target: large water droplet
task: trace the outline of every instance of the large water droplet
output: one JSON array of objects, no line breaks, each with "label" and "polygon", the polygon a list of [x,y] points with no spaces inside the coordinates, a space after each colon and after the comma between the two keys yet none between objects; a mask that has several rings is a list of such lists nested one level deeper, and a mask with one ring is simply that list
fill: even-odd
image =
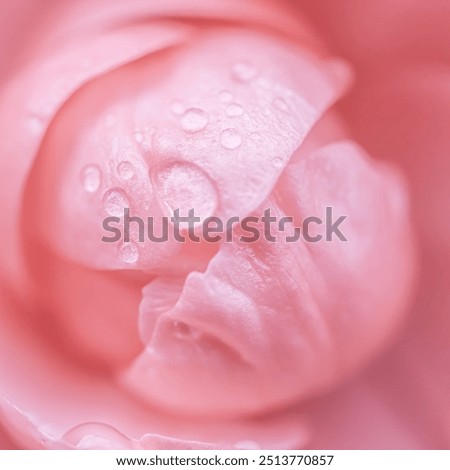
[{"label": "large water droplet", "polygon": [[124,213],[124,209],[129,207],[129,202],[128,198],[126,194],[122,189],[118,188],[114,188],[107,191],[104,196],[103,201],[104,205],[104,209],[106,213],[112,216],[118,217],[122,217]]},{"label": "large water droplet", "polygon": [[196,108],[191,108],[186,111],[181,118],[181,123],[182,129],[186,132],[191,133],[195,133],[200,131],[204,129],[208,122],[208,117],[207,113],[200,109]]},{"label": "large water droplet", "polygon": [[118,431],[113,427],[103,423],[93,422],[87,422],[74,427],[64,434],[63,441],[80,449],[132,449],[133,445],[130,439]]},{"label": "large water droplet", "polygon": [[213,214],[218,204],[218,196],[214,184],[209,177],[202,169],[197,166],[187,162],[172,162],[156,170],[153,178],[159,201],[163,207],[168,208],[171,215],[178,208],[181,216],[187,216],[190,209],[194,209],[195,216],[203,219]]},{"label": "large water droplet", "polygon": [[100,169],[97,165],[87,165],[82,169],[81,174],[81,180],[85,191],[92,193],[98,190],[101,184],[102,173]]},{"label": "large water droplet", "polygon": [[229,149],[235,149],[241,145],[242,139],[241,135],[240,134],[237,130],[231,128],[227,129],[226,129],[221,133],[220,138],[220,142],[224,148]]},{"label": "large water droplet", "polygon": [[242,106],[237,103],[231,103],[227,108],[226,113],[228,117],[236,117],[241,116],[244,112]]},{"label": "large water droplet", "polygon": [[131,242],[127,243],[124,243],[120,248],[120,254],[121,258],[125,263],[132,264],[137,262],[139,258],[139,252],[138,248],[135,243]]},{"label": "large water droplet", "polygon": [[119,176],[122,180],[127,180],[131,179],[134,175],[135,171],[134,165],[129,161],[121,161],[117,166],[117,172]]},{"label": "large water droplet", "polygon": [[250,81],[255,78],[257,74],[257,70],[254,66],[247,62],[239,62],[233,65],[232,73],[233,77],[238,81],[245,83]]}]

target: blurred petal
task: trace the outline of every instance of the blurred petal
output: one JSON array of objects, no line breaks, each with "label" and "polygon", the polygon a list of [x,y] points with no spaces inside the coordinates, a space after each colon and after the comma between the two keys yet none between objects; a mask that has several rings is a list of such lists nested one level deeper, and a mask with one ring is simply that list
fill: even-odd
[{"label": "blurred petal", "polygon": [[[335,51],[350,59],[358,77],[355,88],[338,107],[357,138],[374,156],[398,163],[407,175],[412,192],[412,217],[419,238],[422,266],[416,298],[408,326],[398,344],[364,375],[355,378],[348,386],[318,402],[317,407],[327,410],[315,416],[316,422],[321,424],[316,433],[316,446],[344,448],[449,448],[449,398],[450,380],[448,374],[450,325],[448,320],[449,302],[449,277],[448,262],[450,253],[448,213],[449,187],[447,182],[450,169],[448,155],[449,142],[448,127],[450,104],[448,61],[450,57],[450,22],[448,12],[449,2],[438,0],[427,2],[420,1],[370,2],[349,0],[341,2],[300,2],[301,10],[307,13]],[[349,414],[354,418],[346,420],[346,432],[333,434],[325,431],[339,426],[338,421]],[[355,402],[360,402],[368,386],[372,393],[372,404],[366,400],[355,410]],[[392,432],[383,435],[382,427]]]},{"label": "blurred petal", "polygon": [[[405,302],[414,272],[414,261],[404,189],[392,169],[372,163],[361,149],[350,142],[338,142],[321,149],[287,168],[271,201],[264,203],[256,213],[260,218],[265,207],[271,208],[278,221],[286,214],[295,215],[296,227],[307,216],[320,216],[325,220],[326,207],[331,207],[336,215],[347,215],[345,230],[348,241],[328,240],[315,243],[300,241],[289,243],[282,232],[277,232],[278,240],[273,243],[264,239],[247,243],[235,239],[232,243],[223,242],[218,254],[213,257],[205,272],[190,272],[184,283],[179,279],[157,279],[145,287],[140,324],[147,347],[123,379],[142,396],[182,412],[230,414],[259,411],[294,402],[333,384],[373,356],[396,330],[405,310]],[[264,231],[262,224],[258,223],[261,236]]]},{"label": "blurred petal", "polygon": [[15,314],[14,307],[3,302],[2,309],[4,316],[0,342],[0,365],[2,372],[2,383],[0,397],[0,414],[3,423],[21,447],[32,448],[48,447],[53,448],[224,448],[299,448],[305,444],[305,432],[303,420],[298,412],[279,414],[270,417],[241,420],[215,421],[181,417],[161,413],[153,407],[144,406],[117,386],[113,378],[74,366],[50,344],[41,341],[34,331],[33,326],[21,321]]}]

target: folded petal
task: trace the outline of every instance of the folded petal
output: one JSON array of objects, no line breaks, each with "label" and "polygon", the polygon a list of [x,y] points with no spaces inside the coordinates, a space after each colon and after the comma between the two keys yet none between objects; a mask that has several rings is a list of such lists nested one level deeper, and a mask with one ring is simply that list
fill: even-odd
[{"label": "folded petal", "polygon": [[[372,163],[365,153],[352,142],[338,142],[325,147],[287,167],[273,196],[261,206],[255,214],[261,216],[264,208],[270,208],[278,223],[283,216],[293,215],[296,226],[309,216],[322,217],[324,226],[330,223],[328,209],[346,217],[345,234],[347,241],[327,236],[329,228],[321,230],[323,239],[315,244],[306,238],[290,243],[278,224],[275,243],[263,237],[249,244],[242,241],[224,242],[204,272],[191,272],[182,285],[179,279],[154,280],[144,290],[144,301],[141,305],[141,328],[148,347],[124,376],[124,383],[144,397],[181,413],[187,411],[226,414],[261,411],[297,401],[325,389],[366,362],[387,343],[403,316],[414,270],[414,261],[404,188],[393,169]],[[288,225],[291,236],[294,229],[292,223]],[[265,231],[259,221],[260,235]]]}]

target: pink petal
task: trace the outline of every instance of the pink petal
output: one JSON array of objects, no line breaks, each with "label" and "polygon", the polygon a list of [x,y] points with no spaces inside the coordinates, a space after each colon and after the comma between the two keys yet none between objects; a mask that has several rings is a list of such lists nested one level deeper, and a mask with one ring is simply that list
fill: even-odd
[{"label": "pink petal", "polygon": [[[123,214],[123,207],[130,207],[132,215],[153,216],[158,221],[163,214],[169,215],[166,205],[194,207],[200,216],[244,216],[257,207],[271,191],[284,166],[315,123],[342,91],[349,77],[336,72],[335,63],[258,34],[236,32],[230,33],[205,33],[186,48],[164,50],[121,67],[82,86],[59,110],[45,136],[29,177],[24,198],[23,228],[25,244],[35,278],[49,280],[39,283],[38,300],[49,303],[49,318],[70,335],[69,346],[79,350],[82,361],[93,358],[95,364],[119,368],[137,352],[134,310],[138,288],[151,279],[145,272],[170,273],[176,268],[179,275],[205,267],[214,250],[181,245],[173,240],[158,244],[150,241],[140,244],[133,234],[131,246],[104,242],[102,220],[107,216]],[[128,281],[117,302],[113,283],[104,283],[109,277],[87,272],[86,268],[141,271]],[[231,104],[223,99],[226,90],[244,110],[238,117],[226,113]],[[131,339],[125,346],[118,348],[117,343],[125,331]],[[180,117],[173,105],[176,98],[187,110]],[[78,292],[88,292],[91,300],[86,308]],[[200,119],[201,129],[192,129],[192,113]],[[189,195],[177,192],[179,187],[191,188]],[[83,267],[70,267],[70,259]],[[225,51],[219,57],[216,50]],[[110,336],[103,335],[106,327]]]},{"label": "pink petal", "polygon": [[147,341],[147,348],[124,378],[141,396],[181,412],[232,414],[259,411],[296,401],[326,388],[363,364],[384,345],[398,325],[406,306],[405,301],[414,271],[414,267],[404,191],[396,174],[390,169],[372,163],[361,149],[350,142],[340,142],[328,146],[288,167],[279,183],[273,200],[266,201],[256,213],[261,216],[264,208],[269,206],[279,216],[295,214],[297,226],[301,218],[309,215],[322,216],[326,206],[332,206],[335,213],[349,215],[346,230],[348,242],[286,243],[280,234],[276,244],[262,239],[253,243],[234,242],[223,244],[204,272],[191,272],[185,282],[163,279],[154,281],[146,287],[140,313],[143,337]]}]

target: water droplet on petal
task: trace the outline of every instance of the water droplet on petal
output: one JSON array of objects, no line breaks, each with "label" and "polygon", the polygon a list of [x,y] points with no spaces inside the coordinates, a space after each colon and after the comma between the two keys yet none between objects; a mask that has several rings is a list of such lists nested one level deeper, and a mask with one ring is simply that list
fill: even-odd
[{"label": "water droplet on petal", "polygon": [[117,170],[119,177],[123,180],[127,180],[131,179],[134,175],[135,169],[133,164],[129,161],[121,161],[117,166]]},{"label": "water droplet on petal", "polygon": [[129,207],[129,202],[128,198],[126,194],[122,189],[118,188],[114,188],[107,191],[104,196],[103,201],[104,205],[104,209],[106,213],[112,216],[119,217],[123,216],[124,212],[124,209]]},{"label": "water droplet on petal", "polygon": [[182,115],[184,113],[185,109],[184,105],[179,101],[174,101],[171,106],[171,110],[174,114],[178,115]]},{"label": "water droplet on petal", "polygon": [[153,177],[159,200],[163,208],[168,208],[171,215],[177,209],[179,209],[180,216],[187,216],[190,209],[194,209],[194,215],[203,219],[213,214],[218,204],[218,196],[213,182],[203,170],[197,166],[187,162],[173,162],[157,169]]},{"label": "water droplet on petal", "polygon": [[121,258],[125,263],[132,264],[137,262],[139,258],[139,252],[138,248],[135,243],[131,242],[127,243],[124,243],[120,248],[120,254]]},{"label": "water droplet on petal", "polygon": [[257,70],[254,66],[247,62],[238,62],[233,66],[232,73],[233,77],[238,81],[245,83],[250,81],[255,78],[257,74]]},{"label": "water droplet on petal", "polygon": [[220,142],[223,147],[227,149],[235,149],[241,145],[242,139],[242,138],[239,132],[234,129],[230,128],[226,129],[221,133],[220,138]]},{"label": "water droplet on petal", "polygon": [[241,116],[244,112],[242,106],[236,103],[231,103],[227,108],[226,113],[228,117],[236,117]]},{"label": "water droplet on petal", "polygon": [[103,423],[93,422],[84,423],[74,427],[64,434],[63,441],[80,449],[131,449],[133,448],[131,440],[111,426]]},{"label": "water droplet on petal", "polygon": [[86,165],[81,172],[81,180],[85,191],[92,193],[98,190],[101,184],[102,174],[100,168],[96,165]]},{"label": "water droplet on petal", "polygon": [[181,126],[184,131],[190,133],[195,133],[200,131],[204,129],[208,122],[208,117],[207,113],[200,109],[196,108],[191,108],[186,111],[181,118]]},{"label": "water droplet on petal", "polygon": [[277,168],[279,168],[283,166],[283,159],[279,157],[275,157],[272,161],[273,166]]}]

